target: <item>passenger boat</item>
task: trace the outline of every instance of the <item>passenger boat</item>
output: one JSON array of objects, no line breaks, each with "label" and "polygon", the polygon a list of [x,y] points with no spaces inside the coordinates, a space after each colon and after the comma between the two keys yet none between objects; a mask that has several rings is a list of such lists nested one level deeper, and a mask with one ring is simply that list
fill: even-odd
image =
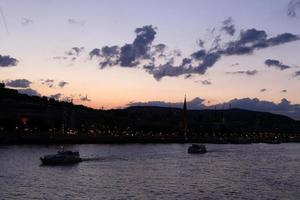
[{"label": "passenger boat", "polygon": [[66,151],[63,149],[57,152],[59,153],[56,154],[46,155],[40,158],[43,165],[60,165],[73,164],[78,163],[82,161],[82,159],[81,159],[78,151],[70,151],[68,150]]}]

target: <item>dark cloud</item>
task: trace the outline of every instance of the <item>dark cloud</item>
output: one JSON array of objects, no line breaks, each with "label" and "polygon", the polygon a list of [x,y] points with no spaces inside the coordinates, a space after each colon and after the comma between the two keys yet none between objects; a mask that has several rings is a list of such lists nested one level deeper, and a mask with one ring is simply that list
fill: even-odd
[{"label": "dark cloud", "polygon": [[250,76],[256,75],[258,72],[257,70],[248,70],[244,71],[240,71],[230,72],[225,72],[228,74],[244,74]]},{"label": "dark cloud", "polygon": [[287,15],[290,17],[296,17],[297,15],[297,14],[296,10],[300,8],[300,0],[291,0],[288,5],[288,10]]},{"label": "dark cloud", "polygon": [[46,86],[50,88],[60,87],[61,88],[65,87],[68,83],[69,84],[68,82],[64,81],[60,81],[58,82],[53,79],[40,79],[40,82],[41,84]]},{"label": "dark cloud", "polygon": [[[256,98],[250,99],[252,98],[233,99],[227,102],[219,104],[208,106],[204,104],[205,100],[200,98],[196,98],[191,101],[187,102],[188,109],[214,109],[215,107],[220,108],[230,108],[228,107],[246,109],[250,110],[268,112],[285,115],[300,120],[300,104],[293,104],[286,99],[282,99],[280,103],[275,103],[270,101],[266,101],[260,100]],[[183,104],[182,102],[177,102],[173,103],[160,101],[151,101],[147,102],[131,102],[126,106],[152,106],[167,107],[171,107],[182,108]]]},{"label": "dark cloud", "polygon": [[268,59],[264,62],[267,66],[271,67],[271,66],[279,68],[281,70],[283,70],[291,68],[290,66],[284,64],[277,60],[272,59]]},{"label": "dark cloud", "polygon": [[261,30],[251,29],[247,29],[246,31],[242,30],[240,34],[240,40],[236,43],[243,44],[252,43],[264,41],[267,39],[267,35],[265,31]]},{"label": "dark cloud", "polygon": [[199,60],[203,59],[204,56],[206,56],[207,52],[203,49],[200,50],[195,52],[191,54],[191,57],[194,59]]},{"label": "dark cloud", "polygon": [[261,92],[266,92],[268,90],[264,88],[259,91]]},{"label": "dark cloud", "polygon": [[9,87],[20,88],[26,88],[30,87],[30,86],[32,82],[28,81],[30,80],[24,79],[15,79],[17,80],[12,80],[6,81],[5,85]]},{"label": "dark cloud", "polygon": [[76,60],[77,60],[78,57],[81,56],[82,53],[86,51],[85,50],[84,47],[72,47],[71,49],[65,52],[63,56],[54,56],[53,59],[58,60],[67,60],[72,62]]},{"label": "dark cloud", "polygon": [[101,57],[101,50],[98,48],[94,48],[93,50],[89,52],[90,59],[92,59],[95,55],[97,57]]},{"label": "dark cloud", "polygon": [[158,55],[156,56],[160,57],[166,57],[166,55],[164,54],[167,49],[167,46],[164,44],[156,44],[158,45],[153,45],[152,48],[153,49],[152,56]]},{"label": "dark cloud", "polygon": [[289,33],[285,33],[277,35],[278,36],[268,38],[268,37],[265,31],[261,30],[251,29],[249,29],[245,31],[241,30],[240,36],[238,40],[227,43],[225,48],[219,50],[220,54],[227,55],[237,55],[252,54],[254,50],[266,48],[283,44],[290,42],[299,40],[300,38],[298,35],[296,35]]},{"label": "dark cloud", "polygon": [[18,60],[12,57],[8,56],[4,56],[0,55],[0,67],[9,67],[16,66],[18,64]]},{"label": "dark cloud", "polygon": [[[151,51],[150,53],[152,41],[154,40],[156,33],[156,28],[151,25],[147,25],[149,26],[144,26],[135,30],[136,37],[133,42],[129,44],[125,44],[125,45],[121,47],[115,46],[106,46],[100,49],[98,48],[93,49],[89,54],[92,59],[95,56],[100,58],[103,60],[98,64],[103,68],[110,66],[119,65],[123,67],[134,67],[138,65],[142,59],[151,59]],[[158,52],[163,51],[166,45],[161,44],[154,46],[155,51]]]},{"label": "dark cloud", "polygon": [[204,40],[199,39],[198,38],[197,43],[200,48],[204,48],[205,42]]},{"label": "dark cloud", "polygon": [[102,57],[102,59],[99,63],[100,68],[102,69],[109,66],[113,66],[118,64],[120,56],[120,48],[117,46],[105,46],[100,49],[96,48],[92,50],[89,54],[90,58],[97,57],[101,59]]},{"label": "dark cloud", "polygon": [[28,25],[33,23],[33,20],[23,17],[21,20],[21,24],[24,25]]},{"label": "dark cloud", "polygon": [[236,108],[240,108],[258,111],[262,111],[285,115],[296,119],[300,119],[300,104],[291,104],[291,102],[286,99],[282,99],[280,103],[277,104],[273,102],[260,100],[256,98],[252,99],[248,98],[243,98],[245,99],[234,99],[228,102],[223,104],[225,106],[229,106],[229,103],[232,107]]},{"label": "dark cloud", "polygon": [[295,76],[300,76],[300,71],[296,71],[298,72],[295,72]]},{"label": "dark cloud", "polygon": [[18,92],[22,94],[26,94],[30,96],[40,96],[42,95],[35,90],[30,88],[25,88],[27,89],[18,89]]},{"label": "dark cloud", "polygon": [[194,77],[190,74],[187,74],[187,76],[186,74],[184,78],[187,79]]},{"label": "dark cloud", "polygon": [[180,75],[193,73],[193,70],[191,66],[188,66],[187,68],[183,66],[174,67],[172,63],[170,62],[171,63],[167,63],[154,68],[153,70],[149,70],[149,73],[153,75],[156,80],[160,80],[163,77],[167,76],[172,77],[176,77]]},{"label": "dark cloud", "polygon": [[211,81],[207,80],[201,80],[203,81],[199,81],[204,85],[211,85],[213,83]]},{"label": "dark cloud", "polygon": [[49,98],[56,99],[54,100],[59,100],[61,98],[62,94],[60,93],[55,93],[57,94],[50,95]]},{"label": "dark cloud", "polygon": [[120,65],[124,67],[130,67],[135,66],[139,63],[139,59],[142,59],[149,58],[149,54],[150,46],[155,37],[156,33],[156,28],[150,25],[149,26],[145,26],[141,28],[137,28],[135,31],[136,35],[136,37],[132,44],[125,44],[122,48],[121,46],[120,61]]},{"label": "dark cloud", "polygon": [[41,84],[46,86],[50,88],[52,88],[54,85],[54,80],[52,79],[44,79],[46,80],[42,79],[40,81]]},{"label": "dark cloud", "polygon": [[[213,66],[224,56],[251,54],[256,50],[267,48],[274,46],[283,44],[294,41],[299,40],[299,36],[289,33],[284,33],[270,38],[265,31],[253,29],[242,30],[236,40],[221,44],[222,39],[220,34],[215,36],[209,49],[204,49],[205,42],[201,40],[200,49],[192,53],[187,57],[182,57],[182,55],[176,51],[169,51],[165,44],[152,45],[158,29],[150,25],[135,29],[136,37],[132,43],[128,43],[122,46],[105,46],[101,48],[96,48],[89,52],[90,58],[97,57],[101,69],[112,66],[131,67],[136,67],[143,68],[157,80],[161,80],[165,76],[174,77],[184,75],[189,77],[189,74],[205,74],[208,69]],[[223,22],[223,27],[224,31],[229,31],[229,34],[233,34],[235,31],[231,18],[229,18]],[[234,72],[238,74],[254,75],[258,72],[255,70]]]},{"label": "dark cloud", "polygon": [[233,36],[236,30],[234,25],[233,22],[232,18],[230,17],[228,18],[222,22],[222,25],[221,30],[224,31],[231,36]]},{"label": "dark cloud", "polygon": [[71,50],[68,51],[67,50],[66,55],[71,56],[78,56],[84,51],[84,47],[72,47]]},{"label": "dark cloud", "polygon": [[62,88],[68,84],[70,84],[68,82],[64,81],[60,81],[58,84],[58,86]]},{"label": "dark cloud", "polygon": [[87,95],[83,96],[85,95],[78,95],[80,96],[80,100],[83,101],[91,101],[91,99],[89,99]]}]

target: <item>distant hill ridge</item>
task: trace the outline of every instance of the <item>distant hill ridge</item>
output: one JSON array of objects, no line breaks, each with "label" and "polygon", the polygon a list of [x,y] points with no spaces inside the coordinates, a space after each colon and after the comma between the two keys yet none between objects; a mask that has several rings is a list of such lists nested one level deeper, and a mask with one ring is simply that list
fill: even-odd
[{"label": "distant hill ridge", "polygon": [[[167,132],[179,132],[179,124],[182,117],[182,109],[178,108],[158,107],[152,106],[130,107],[123,109],[99,110],[90,108],[80,105],[75,105],[71,103],[58,101],[45,97],[29,96],[25,94],[19,94],[16,90],[4,88],[0,88],[0,132],[5,129],[10,131],[17,126],[21,126],[26,118],[26,126],[34,127],[39,131],[47,131],[53,128],[60,129],[62,123],[67,120],[67,127],[82,131],[93,127],[114,127],[121,130],[128,129],[128,127],[134,131]],[[209,132],[207,133],[216,132],[283,132],[300,133],[300,122],[286,116],[264,112],[253,111],[237,108],[233,108],[222,110],[188,110],[187,120],[190,133]]]}]

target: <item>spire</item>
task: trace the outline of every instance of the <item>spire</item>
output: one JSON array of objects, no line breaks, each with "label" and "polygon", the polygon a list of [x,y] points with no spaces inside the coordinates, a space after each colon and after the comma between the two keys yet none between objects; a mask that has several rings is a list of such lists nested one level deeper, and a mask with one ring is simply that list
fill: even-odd
[{"label": "spire", "polygon": [[184,134],[185,138],[186,137],[187,129],[187,105],[186,100],[186,96],[185,94],[184,100],[182,114],[182,119],[181,124]]},{"label": "spire", "polygon": [[186,98],[186,94],[184,98],[183,111],[186,112],[187,110]]}]

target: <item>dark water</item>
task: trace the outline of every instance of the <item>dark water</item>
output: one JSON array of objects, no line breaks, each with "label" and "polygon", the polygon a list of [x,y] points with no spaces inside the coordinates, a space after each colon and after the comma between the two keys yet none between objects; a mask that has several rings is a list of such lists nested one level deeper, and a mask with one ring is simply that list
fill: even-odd
[{"label": "dark water", "polygon": [[207,145],[209,153],[201,155],[190,155],[186,153],[188,145],[175,144],[157,145],[129,145],[79,145],[65,146],[69,149],[79,150],[83,158],[99,157],[97,160],[83,162],[73,166],[62,166],[50,167],[40,166],[39,156],[56,152],[58,146],[0,146],[0,199],[290,199],[300,199],[300,144],[281,144],[277,145],[263,144],[239,145]]}]

